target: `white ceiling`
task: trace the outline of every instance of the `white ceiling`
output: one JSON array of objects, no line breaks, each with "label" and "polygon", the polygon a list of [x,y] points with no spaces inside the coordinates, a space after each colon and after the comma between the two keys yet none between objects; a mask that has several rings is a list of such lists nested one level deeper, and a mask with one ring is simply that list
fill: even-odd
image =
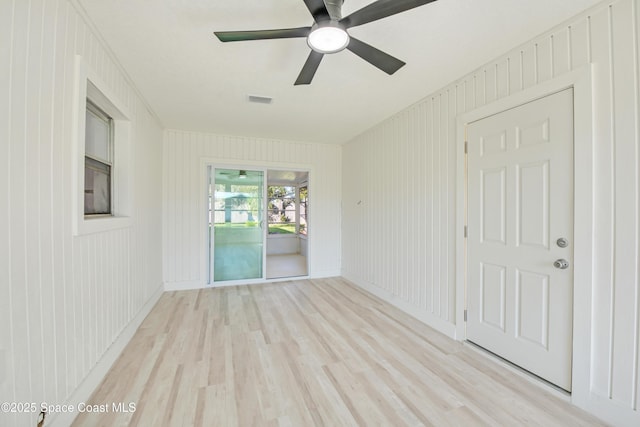
[{"label": "white ceiling", "polygon": [[[78,0],[166,128],[312,142],[343,143],[406,107],[491,60],[588,8],[601,0],[442,0],[390,17],[350,29],[353,36],[406,62],[405,66],[391,77],[346,50],[324,58],[310,86],[293,85],[309,53],[305,38],[222,43],[214,36],[213,31],[267,29],[309,26],[313,21],[302,0]],[[343,17],[374,1],[369,0],[345,0]],[[268,96],[274,99],[270,105],[249,103],[248,95]]]}]

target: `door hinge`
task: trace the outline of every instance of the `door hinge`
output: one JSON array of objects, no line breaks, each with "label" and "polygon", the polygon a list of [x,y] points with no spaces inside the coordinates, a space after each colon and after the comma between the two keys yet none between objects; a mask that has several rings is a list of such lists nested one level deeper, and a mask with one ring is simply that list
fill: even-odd
[{"label": "door hinge", "polygon": [[464,146],[464,153],[467,154],[468,154],[468,141],[465,141]]},{"label": "door hinge", "polygon": [[467,311],[465,308],[464,313],[464,321],[467,322]]},{"label": "door hinge", "polygon": [[467,238],[468,236],[468,226],[465,225],[464,228],[464,238]]}]

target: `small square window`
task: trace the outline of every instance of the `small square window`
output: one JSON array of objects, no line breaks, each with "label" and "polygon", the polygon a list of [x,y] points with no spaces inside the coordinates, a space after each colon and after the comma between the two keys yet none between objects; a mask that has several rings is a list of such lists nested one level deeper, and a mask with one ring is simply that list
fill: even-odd
[{"label": "small square window", "polygon": [[85,134],[84,215],[112,215],[112,187],[113,149],[113,119],[87,99]]}]

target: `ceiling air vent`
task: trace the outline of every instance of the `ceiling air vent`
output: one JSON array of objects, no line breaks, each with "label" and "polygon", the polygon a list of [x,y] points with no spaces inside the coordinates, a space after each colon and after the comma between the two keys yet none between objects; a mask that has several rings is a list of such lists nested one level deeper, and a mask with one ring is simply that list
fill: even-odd
[{"label": "ceiling air vent", "polygon": [[273,98],[269,97],[253,95],[248,95],[248,98],[249,102],[255,103],[266,104],[270,104],[273,102]]}]

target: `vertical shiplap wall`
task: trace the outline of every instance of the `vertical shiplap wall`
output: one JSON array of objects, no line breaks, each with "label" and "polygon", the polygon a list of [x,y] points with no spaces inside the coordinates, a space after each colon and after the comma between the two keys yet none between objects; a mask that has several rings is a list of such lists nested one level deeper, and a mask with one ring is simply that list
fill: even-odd
[{"label": "vertical shiplap wall", "polygon": [[455,300],[454,288],[455,268],[454,226],[455,212],[455,145],[446,143],[455,139],[455,117],[453,92],[445,91],[398,114],[344,147],[343,156],[343,274],[358,283],[370,285],[385,292],[389,298],[416,309],[412,313],[433,322],[446,331],[452,330]]},{"label": "vertical shiplap wall", "polygon": [[[0,402],[25,402],[63,404],[78,390],[122,331],[161,288],[161,196],[162,129],[111,56],[72,3],[65,0],[1,0],[0,8]],[[135,215],[133,227],[110,232],[76,237],[72,236],[72,161],[74,57],[81,54],[132,112]],[[35,425],[36,414],[0,414],[0,426]]]},{"label": "vertical shiplap wall", "polygon": [[588,12],[513,51],[410,107],[351,141],[343,149],[343,275],[386,297],[445,332],[451,332],[455,319],[455,248],[454,231],[456,182],[454,153],[456,140],[455,125],[456,116],[589,64],[593,64],[594,130],[595,244],[592,373],[590,394],[595,412],[617,422],[640,424],[640,284],[640,231],[639,82],[640,6],[637,0],[605,1]]},{"label": "vertical shiplap wall", "polygon": [[172,289],[200,287],[206,285],[206,255],[203,251],[203,236],[207,233],[204,213],[205,197],[203,177],[204,158],[213,162],[241,165],[248,161],[250,166],[261,165],[267,168],[311,167],[310,182],[309,244],[310,248],[310,277],[340,275],[340,252],[341,153],[342,147],[338,145],[295,142],[247,137],[238,137],[174,130],[166,130],[164,134],[164,201],[163,214],[164,258],[163,269],[165,288]]}]

